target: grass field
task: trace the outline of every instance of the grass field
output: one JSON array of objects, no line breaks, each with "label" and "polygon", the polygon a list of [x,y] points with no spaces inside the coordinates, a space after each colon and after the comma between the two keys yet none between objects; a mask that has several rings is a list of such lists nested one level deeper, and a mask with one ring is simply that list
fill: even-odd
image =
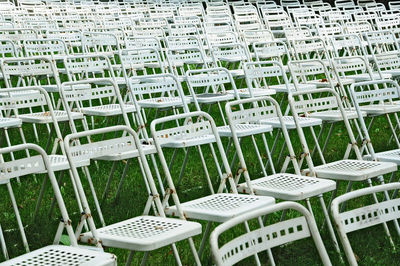
[{"label": "grass field", "polygon": [[[33,214],[44,175],[36,175],[22,178],[20,185],[16,181],[12,182],[14,191],[26,230],[31,250],[51,244],[58,224],[58,212],[48,215],[53,195],[51,189],[47,189],[39,216],[34,220]],[[125,163],[119,163],[107,199],[102,206],[103,213],[107,224],[119,221],[142,214],[147,198],[147,193],[136,161],[131,166],[119,198],[115,199],[115,193]],[[400,265],[400,239],[396,234],[392,225],[390,224],[397,249],[393,250],[384,234],[382,227],[378,226],[351,234],[350,239],[359,260],[360,265]],[[289,244],[284,247],[273,248],[273,252],[278,265],[321,265],[316,249],[310,239]],[[6,187],[1,185],[0,201],[0,222],[4,232],[10,257],[14,257],[24,252],[11,204]],[[178,188],[178,192],[181,202],[209,194],[206,181],[204,177],[197,153],[193,152],[188,163],[184,178]],[[390,130],[387,121],[383,118],[378,118],[371,131],[374,146],[377,151],[396,148],[395,142],[389,142]],[[325,153],[328,161],[341,159],[346,146],[348,142],[343,124],[335,127],[334,133]],[[90,170],[99,198],[101,198],[112,163],[100,161],[98,165],[92,164]],[[75,227],[79,218],[79,214],[69,179],[66,175],[61,184],[61,189],[70,215]],[[174,265],[174,258],[171,249],[167,247],[150,253],[148,265]],[[245,139],[242,144],[250,173],[252,178],[261,177],[261,172],[251,146],[250,140]],[[321,234],[330,257],[334,265],[341,265],[339,258],[335,252],[325,226]],[[184,265],[193,265],[193,260],[187,242],[178,243],[178,248]],[[317,222],[320,226],[324,220],[317,199],[311,199]],[[124,264],[128,253],[122,250],[106,248],[106,251],[116,254],[120,265]],[[172,176],[177,178],[184,155],[181,151],[176,158],[176,166],[172,170]],[[212,265],[208,244],[202,260],[204,265]],[[24,131],[28,142],[34,142],[31,126],[25,126]],[[294,131],[291,135],[296,152],[300,154],[301,147]],[[39,128],[44,146],[47,139],[47,129],[43,126]],[[143,253],[137,253],[134,258],[133,265],[140,264]],[[14,144],[19,142],[17,131],[10,131]],[[337,193],[342,194],[346,188],[346,183],[340,183]],[[104,127],[106,122],[102,119],[96,119],[96,127]],[[207,164],[212,164],[212,158],[205,149]],[[171,158],[172,150],[165,149],[167,160]],[[201,235],[194,238],[197,248],[200,244]],[[250,258],[241,264],[250,265],[255,262]],[[88,185],[82,173],[82,181],[89,192]],[[364,187],[367,184],[355,184],[354,189]],[[357,206],[362,206],[367,200],[353,203]],[[214,182],[216,188],[218,181],[213,171]],[[267,255],[262,253],[263,262],[267,262]],[[275,136],[268,136],[271,145]],[[330,193],[325,196],[325,202],[329,201]],[[280,219],[278,215],[269,218],[273,220]],[[97,219],[92,203],[92,212]],[[233,171],[237,170],[238,164],[236,163]],[[273,161],[277,162],[277,156],[277,152]],[[232,160],[233,152],[228,157]],[[202,222],[203,230],[206,223]],[[155,116],[152,112],[149,117]],[[258,143],[262,143],[258,137]],[[224,144],[228,143],[225,138]]]}]

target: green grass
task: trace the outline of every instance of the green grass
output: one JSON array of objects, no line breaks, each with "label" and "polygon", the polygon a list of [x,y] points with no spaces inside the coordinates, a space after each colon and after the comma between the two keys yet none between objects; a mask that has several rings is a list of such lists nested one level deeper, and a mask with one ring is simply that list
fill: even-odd
[{"label": "green grass", "polygon": [[[36,202],[44,175],[36,175],[35,179],[31,176],[21,178],[21,185],[14,181],[12,183],[23,221],[25,225],[31,250],[51,244],[58,224],[58,212],[49,217],[48,213],[53,195],[51,189],[47,189],[39,217],[34,222],[33,217]],[[119,163],[107,199],[102,208],[106,223],[110,224],[142,214],[147,199],[147,195],[137,162],[131,165],[119,199],[114,197],[125,163]],[[400,252],[392,250],[388,240],[385,236],[381,225],[350,234],[350,240],[361,265],[400,265]],[[273,252],[278,265],[317,265],[321,264],[316,250],[311,240],[307,239],[288,244],[283,247],[274,248]],[[178,190],[178,194],[182,202],[209,194],[206,181],[204,177],[198,154],[193,150],[183,179]],[[11,203],[5,186],[1,186],[0,201],[0,222],[4,231],[9,253],[13,257],[24,253]],[[384,118],[378,118],[371,132],[374,146],[377,151],[395,148],[395,144],[388,141],[390,136],[389,127]],[[338,125],[336,128],[325,154],[328,161],[341,159],[348,141],[345,135],[344,125]],[[99,198],[101,198],[112,163],[103,161],[98,163],[98,167],[92,163],[90,170]],[[61,185],[61,190],[71,218],[75,227],[80,217],[69,178],[66,174]],[[148,265],[174,265],[174,257],[169,246],[150,253]],[[249,139],[245,139],[242,144],[249,170],[252,178],[261,177],[261,172]],[[320,232],[327,250],[334,265],[341,265],[338,256],[335,252],[327,231],[326,227]],[[183,241],[177,244],[184,265],[194,265],[187,242]],[[117,254],[119,264],[123,265],[127,257],[127,251],[106,247],[106,251]],[[311,199],[318,225],[322,225],[323,217],[317,199]],[[185,154],[181,151],[176,158],[176,164],[172,171],[173,176],[176,180]],[[296,151],[300,155],[301,146],[294,131],[290,134]],[[210,252],[208,244],[202,260],[204,265],[211,265]],[[32,127],[23,127],[28,142],[34,142]],[[93,216],[97,218],[93,203],[89,195],[88,184],[81,173],[82,179],[90,200]],[[40,127],[39,132],[43,137],[40,144],[44,146],[47,139],[46,127]],[[16,130],[11,130],[11,136],[14,144],[20,142]],[[133,265],[139,264],[143,255],[142,253],[135,253]],[[205,147],[204,152],[208,165],[213,164],[209,151]],[[211,172],[215,187],[218,183],[215,166]],[[390,224],[396,245],[399,246],[400,240]],[[106,122],[102,119],[96,119],[97,127],[103,127]],[[339,194],[343,194],[347,184],[341,183],[339,187]],[[254,260],[250,258],[240,264],[244,265],[254,264]],[[165,149],[165,153],[168,161],[172,154],[172,150]],[[362,206],[368,200],[361,200],[353,203],[357,206]],[[239,233],[242,229],[238,229],[228,235],[227,239]],[[197,248],[202,237],[197,235],[194,239]],[[365,184],[355,184],[354,189],[365,187]],[[275,137],[267,134],[270,145]],[[267,262],[266,254],[261,254],[262,261]],[[279,215],[269,217],[275,221],[279,220]],[[325,196],[325,202],[329,201],[330,193]],[[257,143],[261,146],[261,139],[257,136]],[[211,110],[211,113],[217,115],[217,110]],[[233,152],[228,155],[230,161],[233,156]],[[237,170],[238,166],[236,162],[233,172]],[[204,229],[205,223],[201,221]],[[223,140],[226,147],[227,141]],[[276,155],[273,162],[277,161]],[[155,114],[151,113],[150,118]]]}]

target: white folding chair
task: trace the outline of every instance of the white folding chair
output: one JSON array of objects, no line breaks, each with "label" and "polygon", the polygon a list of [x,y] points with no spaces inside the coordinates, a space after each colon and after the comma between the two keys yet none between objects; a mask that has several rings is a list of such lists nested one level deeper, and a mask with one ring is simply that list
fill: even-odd
[{"label": "white folding chair", "polygon": [[[363,262],[363,260],[357,260],[356,256],[352,248],[348,234],[355,231],[371,227],[379,224],[383,224],[386,235],[388,235],[390,242],[393,248],[395,247],[392,238],[390,237],[389,230],[386,223],[391,221],[395,222],[400,218],[399,205],[400,205],[397,191],[400,189],[400,183],[391,183],[357,190],[347,193],[336,198],[332,201],[331,212],[336,225],[340,240],[342,244],[349,264],[353,266]],[[374,194],[382,192],[386,194],[392,190],[396,191],[390,199],[383,201],[365,205],[360,207],[360,201],[367,196],[377,197]],[[348,202],[358,202],[357,207],[343,209],[338,208]],[[348,206],[352,204],[345,204]],[[366,231],[364,234],[368,234]]]},{"label": "white folding chair", "polygon": [[[126,126],[115,126],[106,128],[92,130],[71,134],[65,137],[65,149],[83,206],[84,211],[81,216],[81,219],[75,235],[79,235],[79,241],[86,243],[129,250],[130,254],[127,260],[127,265],[130,265],[133,259],[134,251],[141,251],[145,253],[142,263],[146,262],[149,252],[171,244],[177,264],[181,263],[175,243],[182,240],[189,239],[192,252],[195,258],[196,264],[200,264],[193,242],[190,238],[201,233],[201,225],[197,223],[185,221],[179,219],[165,218],[164,209],[151,174],[144,151],[137,135],[132,129]],[[138,158],[140,164],[143,169],[143,177],[149,193],[147,203],[144,209],[144,215],[135,217],[100,228],[96,228],[79,174],[76,163],[83,159],[96,160],[107,160],[106,158],[113,154],[120,154],[119,160],[126,158]],[[84,221],[87,221],[90,231],[86,232],[82,232]],[[149,216],[152,206],[154,206],[157,216]],[[109,136],[104,138],[95,137],[98,135]],[[89,136],[92,142],[84,142]]]},{"label": "white folding chair", "polygon": [[[166,178],[168,188],[164,197],[167,214],[188,219],[197,219],[209,221],[199,250],[199,255],[201,255],[210,231],[212,222],[224,222],[248,211],[257,209],[262,206],[269,205],[274,203],[274,199],[270,197],[262,197],[237,194],[236,185],[221,142],[217,128],[211,116],[206,113],[200,111],[160,118],[152,121],[151,126],[151,131],[160,159]],[[176,189],[163,150],[167,148],[187,148],[197,146],[201,157],[201,162],[206,178],[210,195],[180,203]],[[209,146],[213,159],[217,169],[217,183],[218,189],[214,189],[214,183],[210,178],[211,167],[205,162],[201,146],[208,146]],[[222,173],[219,164],[219,157],[222,161],[226,173]],[[169,206],[167,202],[171,197],[175,206]],[[169,121],[178,121],[178,125],[170,124]],[[223,193],[225,189],[234,193]],[[165,124],[164,128],[160,129],[161,124]],[[216,150],[214,147],[214,142],[216,145]]]},{"label": "white folding chair", "polygon": [[[34,144],[21,144],[18,145],[0,149],[1,164],[0,169],[2,183],[11,188],[11,180],[17,177],[21,177],[37,173],[43,172],[47,173],[52,185],[58,205],[62,217],[56,233],[53,245],[47,246],[12,259],[1,264],[3,265],[59,264],[64,264],[69,261],[77,265],[85,265],[93,263],[97,265],[116,265],[116,257],[111,254],[98,251],[89,250],[83,247],[78,248],[77,240],[74,233],[59,187],[47,155],[43,149]],[[30,150],[31,156],[20,158],[13,160],[7,160],[7,154]],[[63,246],[57,245],[65,228],[71,242],[71,246]],[[19,212],[15,216],[20,220]],[[15,203],[15,199],[12,195],[13,203]]]},{"label": "white folding chair", "polygon": [[[210,244],[214,262],[219,266],[235,264],[248,257],[255,254],[278,246],[282,248],[288,243],[309,237],[312,238],[317,249],[323,265],[331,265],[329,257],[319,233],[312,214],[299,204],[292,202],[283,202],[243,214],[228,221],[216,227],[211,234],[210,239]],[[242,234],[228,241],[224,240],[224,233],[235,228],[240,224],[262,216],[273,216],[279,214],[280,211],[285,211],[292,210],[301,215],[299,217],[282,220],[278,222],[272,222],[264,226]]]}]

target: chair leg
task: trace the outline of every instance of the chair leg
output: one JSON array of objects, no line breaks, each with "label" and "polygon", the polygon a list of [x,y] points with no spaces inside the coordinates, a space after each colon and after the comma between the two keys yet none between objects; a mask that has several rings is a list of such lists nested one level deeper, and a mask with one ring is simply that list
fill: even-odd
[{"label": "chair leg", "polygon": [[329,214],[324,201],[323,196],[322,194],[318,196],[321,206],[325,219],[328,229],[330,235],[334,245],[336,251],[339,255],[341,262],[344,263],[343,257],[341,255],[339,246],[334,230],[330,219]]},{"label": "chair leg", "polygon": [[132,262],[133,258],[135,252],[134,251],[130,251],[126,262],[125,264],[126,266],[130,266]]},{"label": "chair leg", "polygon": [[211,230],[212,222],[210,221],[208,221],[205,232],[204,232],[200,247],[198,251],[198,256],[201,258],[203,252],[205,247],[205,244],[207,240]]},{"label": "chair leg", "polygon": [[0,226],[0,242],[4,258],[7,260],[9,260],[9,256],[8,254],[6,245],[2,229],[1,224]]},{"label": "chair leg", "polygon": [[16,217],[22,240],[23,244],[25,248],[26,252],[29,252],[29,246],[27,240],[22,222],[18,208],[14,195],[11,184],[9,181],[7,184],[7,188],[10,196],[13,207]]},{"label": "chair leg", "polygon": [[112,167],[109,176],[107,180],[106,186],[103,193],[102,197],[101,206],[104,203],[108,193],[114,173],[116,169],[117,165],[117,161],[114,161],[112,165]]}]

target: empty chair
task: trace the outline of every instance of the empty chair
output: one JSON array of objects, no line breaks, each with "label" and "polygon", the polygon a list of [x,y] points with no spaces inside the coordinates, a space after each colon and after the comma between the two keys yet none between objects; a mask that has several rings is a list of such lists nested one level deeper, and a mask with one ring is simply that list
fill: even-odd
[{"label": "empty chair", "polygon": [[[310,237],[312,238],[321,260],[324,265],[331,265],[329,257],[319,233],[312,214],[299,204],[292,202],[284,202],[246,213],[228,221],[216,227],[211,234],[210,239],[210,244],[214,262],[219,266],[236,264],[238,262],[257,253],[279,246],[284,249],[285,244],[305,238]],[[301,215],[295,218],[289,218],[276,222],[271,222],[261,227],[242,234],[233,239],[226,241],[223,233],[237,227],[247,221],[263,216],[271,217],[279,214],[280,211],[287,211],[292,210]]]},{"label": "empty chair", "polygon": [[[71,134],[65,137],[65,149],[78,190],[84,211],[81,216],[81,220],[77,229],[77,235],[80,235],[79,240],[84,243],[92,244],[129,250],[130,254],[127,260],[128,266],[131,262],[135,251],[145,252],[144,263],[149,252],[165,246],[172,245],[174,255],[177,263],[180,264],[179,254],[174,243],[182,240],[189,239],[191,248],[196,264],[200,264],[193,243],[190,238],[201,233],[201,225],[194,222],[190,222],[179,219],[166,218],[164,214],[164,209],[155,185],[144,153],[142,149],[142,145],[137,135],[131,128],[124,126],[115,126]],[[85,191],[82,185],[81,180],[76,163],[83,159],[96,160],[102,160],[111,154],[121,154],[119,161],[127,157],[136,158],[141,161],[141,166],[143,170],[142,174],[143,181],[147,186],[150,199],[142,215],[99,228],[96,228]],[[84,221],[87,221],[90,231],[86,232],[82,232]],[[154,203],[155,213],[160,216],[150,216],[152,203]],[[86,142],[88,136],[92,141]]]},{"label": "empty chair", "polygon": [[[352,265],[358,265],[358,262],[363,263],[363,256],[359,255],[364,251],[357,251],[361,260],[357,259],[350,243],[350,238],[348,234],[355,231],[371,227],[379,224],[383,224],[386,235],[388,235],[391,244],[394,249],[394,245],[389,233],[389,230],[385,222],[395,221],[400,218],[398,191],[400,187],[400,183],[391,183],[357,190],[347,193],[336,198],[332,201],[331,212],[342,244],[349,264]],[[359,201],[365,198],[372,196],[376,198],[376,193],[382,192],[386,194],[391,191],[394,191],[393,196],[388,200],[360,206]],[[357,207],[347,207],[348,206],[356,206],[351,204],[346,204],[351,202],[358,202]],[[363,233],[370,237],[373,236],[364,231]],[[341,207],[345,204],[347,208],[343,209]]]},{"label": "empty chair", "polygon": [[[51,183],[59,209],[61,213],[61,218],[53,245],[42,248],[9,260],[1,265],[12,265],[49,264],[60,265],[72,260],[75,265],[85,265],[93,263],[97,265],[116,265],[116,257],[112,254],[89,250],[85,248],[78,248],[77,240],[75,236],[71,221],[64,203],[62,195],[47,155],[43,149],[36,145],[32,144],[23,144],[0,149],[1,165],[1,177],[8,187],[11,187],[11,182],[14,178],[28,176],[37,173],[46,172]],[[72,246],[59,246],[59,241],[64,230],[66,230]],[[15,153],[28,150],[28,156],[12,160],[7,159],[9,154]],[[17,219],[20,219],[19,213],[15,213]],[[15,198],[12,196],[13,204],[15,204]]]}]

